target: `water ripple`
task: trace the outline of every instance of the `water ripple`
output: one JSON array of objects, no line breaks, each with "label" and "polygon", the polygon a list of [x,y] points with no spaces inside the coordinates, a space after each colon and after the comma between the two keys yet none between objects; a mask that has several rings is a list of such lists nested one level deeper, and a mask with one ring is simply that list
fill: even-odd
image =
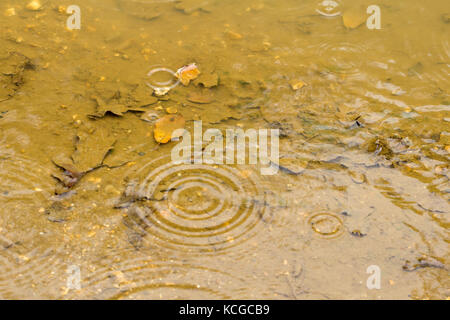
[{"label": "water ripple", "polygon": [[256,232],[255,228],[264,217],[265,209],[264,193],[259,189],[256,173],[250,170],[241,170],[237,168],[225,165],[187,164],[175,164],[164,157],[147,164],[133,176],[145,177],[135,188],[135,196],[138,200],[128,210],[128,217],[141,227],[146,236],[151,236],[163,246],[184,250],[200,252],[207,252],[220,251],[240,244],[251,237]]},{"label": "water ripple", "polygon": [[[86,277],[82,279],[81,290],[73,291],[64,298],[71,299],[87,298],[106,299],[166,299],[170,297],[170,299],[231,299],[228,295],[222,292],[223,288],[230,285],[242,284],[242,279],[238,279],[225,272],[213,268],[205,267],[189,263],[170,260],[160,260],[152,258],[142,257],[129,258],[121,262],[119,257],[125,252],[121,251],[114,255],[104,257],[98,262],[101,266]],[[137,254],[135,252],[129,252],[128,256]]]}]

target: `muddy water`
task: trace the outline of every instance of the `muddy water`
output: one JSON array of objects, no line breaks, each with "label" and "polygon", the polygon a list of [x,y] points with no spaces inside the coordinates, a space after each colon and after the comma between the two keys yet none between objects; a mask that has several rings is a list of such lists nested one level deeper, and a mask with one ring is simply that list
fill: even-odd
[{"label": "muddy water", "polygon": [[[225,299],[333,299],[342,298],[445,299],[449,297],[449,125],[450,8],[447,1],[337,1],[335,7],[327,7],[318,0],[251,0],[233,1],[191,0],[187,1],[115,0],[41,1],[38,6],[25,8],[27,1],[10,0],[1,2],[0,39],[0,298],[111,299]],[[280,171],[273,176],[262,175],[259,166],[244,165],[171,164],[170,153],[176,142],[157,144],[153,137],[154,122],[168,111],[181,114],[191,132],[194,120],[202,120],[203,129],[280,129]],[[202,74],[187,86],[178,85],[165,95],[157,97],[147,84],[176,81],[167,72],[149,73],[156,68],[177,69],[194,61]],[[81,8],[81,29],[68,30],[65,9],[74,3]],[[375,4],[380,8],[381,29],[368,29],[366,7]],[[366,287],[368,266],[377,265],[382,275],[379,290]]]}]

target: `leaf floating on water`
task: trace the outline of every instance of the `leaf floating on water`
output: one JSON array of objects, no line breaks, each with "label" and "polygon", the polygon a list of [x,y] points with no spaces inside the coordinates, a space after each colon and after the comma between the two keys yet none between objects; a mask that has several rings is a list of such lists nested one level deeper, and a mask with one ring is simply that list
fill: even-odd
[{"label": "leaf floating on water", "polygon": [[366,20],[366,16],[363,10],[357,9],[349,9],[342,15],[343,21],[344,26],[348,29],[354,29],[358,27],[363,24]]},{"label": "leaf floating on water", "polygon": [[179,115],[166,115],[160,119],[155,123],[154,136],[155,140],[159,143],[166,143],[170,141],[172,137],[173,132],[178,129],[183,129],[185,126],[185,120],[183,116]]},{"label": "leaf floating on water", "polygon": [[188,65],[181,67],[183,68],[178,69],[175,75],[181,82],[184,86],[187,86],[190,82],[192,80],[196,79],[200,74],[200,72],[198,68],[195,63],[193,63]]}]

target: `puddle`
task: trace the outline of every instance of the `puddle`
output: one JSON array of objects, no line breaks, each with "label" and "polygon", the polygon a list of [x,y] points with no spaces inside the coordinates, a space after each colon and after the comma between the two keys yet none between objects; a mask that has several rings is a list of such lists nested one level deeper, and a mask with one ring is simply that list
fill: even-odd
[{"label": "puddle", "polygon": [[[366,22],[375,12],[371,1],[279,1],[257,0],[229,1],[77,0],[82,16],[80,29],[67,29],[67,1],[47,0],[31,5],[19,0],[0,3],[0,62],[0,298],[221,299],[448,299],[448,266],[449,120],[449,23],[443,0],[425,4],[417,0],[400,3],[378,0],[381,27]],[[184,128],[194,136],[196,120],[203,122],[203,133],[212,128],[224,134],[228,130],[279,130],[279,161],[275,175],[262,175],[261,164],[221,164],[193,163],[173,164],[170,153],[179,142],[168,138],[173,129]],[[382,270],[380,290],[366,288],[367,268],[374,264]],[[211,151],[205,138],[198,147]],[[260,139],[250,147],[260,152]],[[180,69],[187,72],[178,80],[176,73]],[[77,278],[79,289],[71,286]]]}]

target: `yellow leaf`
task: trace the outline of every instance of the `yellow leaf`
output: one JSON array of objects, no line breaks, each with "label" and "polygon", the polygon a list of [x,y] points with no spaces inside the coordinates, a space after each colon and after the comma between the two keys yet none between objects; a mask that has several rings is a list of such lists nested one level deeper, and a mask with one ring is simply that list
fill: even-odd
[{"label": "yellow leaf", "polygon": [[175,75],[180,80],[183,85],[187,86],[191,80],[193,80],[197,78],[200,73],[199,69],[198,68],[195,63],[193,63],[188,65],[181,67],[183,68],[178,69]]},{"label": "yellow leaf", "polygon": [[155,140],[159,143],[166,143],[170,141],[173,133],[176,129],[180,129],[184,128],[185,124],[185,120],[183,116],[179,115],[166,115],[160,119],[155,123],[154,136]]},{"label": "yellow leaf", "polygon": [[366,17],[363,11],[362,10],[354,9],[350,9],[343,13],[343,22],[344,26],[348,29],[354,29],[358,27],[364,23],[366,19]]}]

